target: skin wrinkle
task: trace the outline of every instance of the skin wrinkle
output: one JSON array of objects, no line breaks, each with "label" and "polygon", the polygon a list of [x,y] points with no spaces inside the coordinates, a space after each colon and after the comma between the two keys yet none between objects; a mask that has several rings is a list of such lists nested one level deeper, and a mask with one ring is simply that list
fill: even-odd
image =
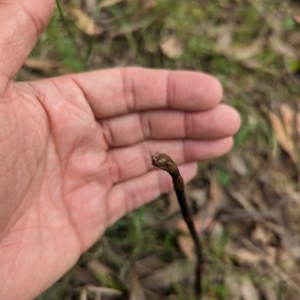
[{"label": "skin wrinkle", "polygon": [[119,164],[115,158],[114,155],[114,151],[110,152],[110,155],[107,155],[107,160],[109,167],[109,172],[112,179],[112,183],[114,184],[119,182],[121,177],[121,169]]},{"label": "skin wrinkle", "polygon": [[168,69],[167,73],[167,77],[166,94],[166,103],[167,108],[170,108],[175,107],[174,104],[175,100],[174,93],[174,80],[172,80],[172,74]]},{"label": "skin wrinkle", "polygon": [[[135,112],[137,104],[136,106],[137,101],[136,96],[134,89],[134,86],[132,82],[132,76],[127,76],[127,73],[126,68],[120,68],[120,72],[122,77],[123,87],[123,92],[124,98],[127,108],[127,113]],[[129,77],[129,81],[125,79]]]},{"label": "skin wrinkle", "polygon": [[[79,89],[80,90],[82,95],[83,95],[83,99],[87,102],[87,104],[89,107],[92,115],[93,115],[95,119],[96,121],[96,115],[97,115],[90,103],[86,100],[89,98],[87,94],[86,94],[84,90],[85,90],[82,86],[80,82],[77,79],[76,73],[73,77],[73,75],[69,75],[73,81]],[[106,101],[114,102],[113,101],[113,99],[110,99]],[[100,121],[103,117],[101,117],[97,119]],[[115,110],[113,106],[111,106],[114,110]],[[89,72],[92,73],[92,71]]]},{"label": "skin wrinkle", "polygon": [[[48,174],[47,170],[47,165],[46,162],[44,167],[46,171],[45,176],[49,177],[49,179],[52,179],[52,175],[54,178],[56,172],[61,172],[61,169],[59,164],[57,164],[57,168],[51,172],[51,173],[49,172]],[[58,188],[58,185],[56,185],[55,188]],[[50,173],[50,176],[48,175]],[[50,182],[52,181],[50,180],[49,180]],[[55,189],[54,190],[55,192]],[[49,191],[50,193],[50,190]]]},{"label": "skin wrinkle", "polygon": [[139,115],[139,119],[141,128],[142,130],[144,140],[145,139],[150,138],[152,135],[151,123],[150,122],[146,112],[141,112]]},{"label": "skin wrinkle", "polygon": [[[83,181],[81,185],[76,185],[76,188],[72,189],[73,190],[68,191],[68,195],[66,195],[68,198],[69,194],[76,192],[78,190],[79,190],[88,183],[90,183],[90,180],[88,180],[89,178],[83,175],[81,177],[82,182]],[[66,174],[67,179],[71,181],[73,182],[71,183],[74,183],[74,179],[71,177],[67,175]]]},{"label": "skin wrinkle", "polygon": [[[88,136],[92,126],[95,125],[90,123],[91,124],[84,124],[84,128],[85,130],[81,132],[82,134],[81,138],[80,139],[76,139],[76,143],[74,143],[77,150],[83,150],[81,149],[88,147],[86,146],[90,145],[85,142],[86,138],[86,136]],[[92,140],[88,143],[93,143],[94,140]],[[73,153],[73,154],[77,152],[72,151]],[[95,137],[94,138],[95,140]]]},{"label": "skin wrinkle", "polygon": [[[66,213],[65,212],[65,210],[63,210],[61,206],[58,205],[56,201],[52,200],[52,199],[56,199],[58,197],[51,197],[50,200],[50,202],[55,208],[57,210],[62,214]],[[41,227],[41,229],[47,228],[52,230],[53,228],[49,226],[50,227]],[[49,190],[49,195],[53,194],[54,196],[55,192],[53,193],[52,194]],[[39,201],[39,206],[41,202],[42,201]],[[45,214],[45,217],[47,217],[47,214]]]},{"label": "skin wrinkle", "polygon": [[22,236],[21,243],[20,241],[20,246],[18,250],[17,256],[13,263],[13,265],[9,274],[7,278],[6,282],[2,288],[0,288],[0,297],[1,295],[1,294],[9,282],[10,278],[14,271],[20,257],[21,250],[23,243],[24,245],[24,240],[26,231],[30,217],[31,212],[30,211],[28,218],[27,216],[27,221],[24,230],[24,234]]},{"label": "skin wrinkle", "polygon": [[[26,85],[30,87],[32,90],[32,94],[37,98],[38,102],[41,106],[43,110],[43,113],[47,116],[43,119],[46,120],[46,126],[48,130],[50,127],[50,117],[49,113],[44,104],[45,100],[41,100],[46,98],[44,90],[39,88],[39,85],[35,84],[32,82],[26,82]],[[50,79],[49,81],[52,83],[52,82]],[[47,131],[50,132],[50,130]],[[49,135],[48,136],[49,138]]]},{"label": "skin wrinkle", "polygon": [[[130,184],[127,184],[129,183],[125,181],[123,184],[124,190],[125,205],[126,209],[126,214],[131,211],[136,207],[138,207],[138,205],[136,205],[140,202],[138,202],[136,194],[134,193],[132,188]],[[137,194],[139,194],[138,192]]]},{"label": "skin wrinkle", "polygon": [[[17,1],[19,2],[15,5],[11,3],[6,7],[10,8],[11,7],[10,11],[13,16],[10,20],[14,20],[12,24],[10,24],[9,29],[13,32],[9,36],[5,38],[7,41],[6,46],[8,46],[8,50],[2,49],[3,52],[9,54],[7,55],[12,55],[12,48],[13,50],[13,55],[15,58],[13,69],[11,64],[6,66],[10,72],[6,75],[10,81],[14,76],[18,67],[21,63],[23,59],[24,49],[26,49],[26,46],[28,38],[28,33],[33,33],[29,30],[24,31],[24,24],[34,24],[35,30],[36,32],[33,34],[36,41],[38,36],[38,32],[41,32],[43,28],[42,23],[39,27],[34,17],[30,14],[25,5],[19,5],[23,2]],[[17,32],[21,32],[25,33],[21,35],[19,34],[14,34]],[[2,74],[5,74],[2,66]],[[20,58],[18,62],[17,58]],[[11,39],[11,42],[8,40]],[[17,18],[15,17],[17,14]],[[5,87],[5,91],[7,90]],[[33,21],[33,23],[30,22]],[[14,28],[11,27],[14,26]],[[13,72],[10,71],[13,70]]]},{"label": "skin wrinkle", "polygon": [[[34,145],[31,147],[36,148],[36,157],[40,158],[37,163],[39,164],[41,162],[42,156],[42,147],[39,145],[44,145],[44,148],[47,142],[47,138],[46,137],[44,142],[40,138],[42,134],[42,127],[46,122],[44,124],[40,124],[39,119],[34,116],[34,114],[32,114],[26,105],[22,102],[21,103],[23,110],[30,114],[31,119],[33,120],[33,124],[37,126],[34,127],[39,128],[41,128],[40,131],[35,134],[35,140],[39,147],[34,147]],[[16,87],[16,91],[17,95],[20,95],[20,90],[22,91],[22,95],[28,95],[28,92],[26,88],[22,89],[25,86],[23,85],[15,85]],[[33,136],[33,133],[30,133],[30,134],[28,134],[24,135],[24,138],[31,136],[29,135],[32,134]],[[43,114],[46,113],[42,105],[41,106]],[[30,97],[27,98],[29,103],[32,104],[32,101],[30,101]],[[41,111],[40,108],[39,111]]]},{"label": "skin wrinkle", "polygon": [[[26,165],[28,173],[30,174],[30,177],[31,181],[33,180],[35,171],[36,171],[38,167],[39,166],[35,166],[35,170],[31,170],[30,165],[30,163],[28,161],[28,153],[26,156],[26,150],[24,150],[28,147],[25,147],[26,139],[26,133],[24,131],[25,126],[24,125],[24,119],[22,118],[18,118],[22,120],[22,124],[21,128],[22,132],[21,136],[23,137],[22,140],[21,140],[21,138],[17,138],[22,141],[22,147],[21,156],[17,157],[18,161],[24,157],[24,161]],[[29,148],[28,151],[30,150]],[[20,126],[19,127],[20,129]]]},{"label": "skin wrinkle", "polygon": [[[15,214],[21,205],[23,203],[19,203],[15,210],[15,211],[10,217],[7,223],[6,229],[4,231],[4,235],[5,235],[7,231],[10,226],[11,221],[13,218]],[[14,194],[17,195],[18,193],[17,188],[18,190],[18,186],[22,185],[23,181],[21,180],[22,181],[17,181],[14,188]],[[30,184],[30,182],[28,186],[27,184],[27,190],[23,191],[25,192],[24,194],[25,196],[23,197],[26,197],[29,189]],[[22,167],[21,169],[18,169],[18,173],[20,172],[22,171]],[[30,177],[32,179],[30,180],[32,183],[33,176],[32,178],[32,173]],[[21,158],[19,157],[16,159],[18,160]],[[13,166],[12,169],[13,171],[13,168],[16,166]],[[17,178],[18,176],[18,174],[17,173]],[[22,178],[24,177],[22,176],[21,176]],[[30,208],[29,206],[28,210]],[[25,159],[26,161],[26,158]]]},{"label": "skin wrinkle", "polygon": [[[73,164],[75,162],[82,162],[84,158],[85,163],[86,162],[87,162],[85,155],[83,158],[81,154],[78,155],[77,154],[73,160],[72,159]],[[90,145],[91,143],[91,147],[92,146],[94,142],[97,138],[97,136],[95,135],[93,140],[88,143],[84,143],[80,149],[84,148]],[[105,151],[98,149],[96,149],[92,151],[89,151],[89,154],[100,154],[101,152],[101,154]],[[86,176],[85,174],[84,176]]]},{"label": "skin wrinkle", "polygon": [[[131,173],[129,171],[128,173],[128,168],[126,168],[125,167],[123,164],[121,168],[120,162],[121,163],[123,162],[121,158],[119,163],[118,160],[116,157],[119,156],[119,149],[115,151],[113,150],[109,151],[108,156],[108,163],[113,171],[109,173],[112,175],[113,183],[114,185],[115,183],[125,181],[129,179],[128,176],[122,176],[122,168],[125,169],[125,174]],[[136,146],[133,150],[133,151],[138,152],[140,152],[140,149],[136,149]],[[114,165],[118,166],[114,168]],[[140,172],[138,176],[142,175],[140,174]],[[128,164],[128,160],[126,163]],[[134,166],[130,166],[131,168]],[[146,169],[147,171],[147,167],[146,165]]]},{"label": "skin wrinkle", "polygon": [[144,162],[145,169],[144,173],[147,173],[148,171],[148,170],[152,169],[152,165],[149,163],[146,162],[150,162],[149,157],[151,157],[151,153],[150,148],[145,144],[147,143],[143,142],[141,144],[140,150],[140,154],[143,159],[143,164]]},{"label": "skin wrinkle", "polygon": [[85,92],[83,88],[80,85],[80,84],[76,78],[76,76],[69,75],[68,77],[78,88],[82,97],[82,101],[83,99],[88,105],[90,109],[90,111],[94,116],[94,113],[91,106],[89,104],[86,99],[88,99],[88,97]]},{"label": "skin wrinkle", "polygon": [[[64,98],[67,102],[72,104],[72,105],[76,107],[85,114],[89,115],[87,116],[93,115],[94,117],[94,114],[91,107],[88,103],[87,98],[87,96],[83,89],[80,86],[76,80],[74,76],[69,76],[68,78],[75,84],[78,89],[75,94],[76,94],[76,96],[80,94],[81,97],[79,97],[77,98],[81,101],[79,102],[85,104],[84,107],[85,109],[82,108],[77,106],[72,102],[66,99],[69,99],[64,97]],[[87,108],[89,108],[89,111],[84,110]],[[95,121],[95,116],[94,119]]]},{"label": "skin wrinkle", "polygon": [[[55,186],[54,190],[53,190],[52,186],[51,188],[47,185],[49,195],[55,194],[57,190],[59,192],[63,191],[63,189],[64,181],[62,181],[61,185],[55,185]],[[60,162],[58,165],[57,163],[57,169],[52,172],[51,171],[50,177],[48,172],[47,175],[49,178],[50,179],[54,177],[55,177],[55,172],[59,172],[62,173],[62,169],[58,166],[61,166]],[[60,209],[60,208],[61,207],[57,206],[56,202],[51,199],[58,199],[58,197],[50,197],[50,199],[49,201],[56,207]],[[57,152],[57,151],[54,150],[56,155],[55,156],[58,161],[59,161],[59,156]],[[45,162],[45,166],[44,167],[46,171],[47,169],[47,158],[46,156]],[[54,149],[56,149],[56,145],[52,136],[53,141],[53,145]],[[44,187],[45,186],[41,185],[40,192],[41,195],[41,192]],[[70,219],[70,214],[68,211],[68,215]],[[61,192],[61,197],[65,196],[64,195],[63,196]],[[51,180],[48,181],[51,182]],[[54,191],[54,193],[52,192]],[[62,175],[61,176],[62,178]]]},{"label": "skin wrinkle", "polygon": [[[64,110],[67,106],[68,102],[65,97],[60,91],[59,87],[57,85],[55,80],[52,80],[52,84],[53,84],[56,90],[61,96],[61,99],[64,100],[59,102],[64,104],[62,108],[61,106],[58,112],[56,110],[55,118],[56,120],[61,118],[62,113],[63,115]],[[51,124],[52,123],[56,123],[52,121],[52,115],[54,115],[50,113],[49,116],[50,123],[50,127],[54,128],[53,127]],[[47,109],[47,106],[44,107]]]},{"label": "skin wrinkle", "polygon": [[[62,166],[64,166],[64,170],[65,170],[67,166],[66,167],[66,162],[68,162],[70,156],[73,151],[71,148],[68,155],[66,155],[66,158],[62,160],[62,159],[57,151],[56,152],[57,157],[59,161],[59,165]],[[52,140],[54,144],[55,148],[56,150],[57,148],[57,141],[56,143],[55,138],[54,136],[56,135],[50,135],[52,136]],[[52,123],[51,117],[49,120],[50,126],[51,127],[52,127],[51,123]],[[76,145],[73,145],[73,150],[75,146]],[[62,114],[62,109],[61,112]]]},{"label": "skin wrinkle", "polygon": [[114,145],[114,139],[112,131],[110,125],[109,126],[110,119],[106,119],[108,120],[101,120],[100,123],[102,127],[103,136],[106,144],[109,148],[110,147]]},{"label": "skin wrinkle", "polygon": [[[30,24],[31,23],[34,25],[35,29],[35,36],[38,38],[43,31],[45,26],[46,26],[46,22],[45,24],[37,13],[35,17],[34,17],[26,7],[25,5],[22,5],[23,10],[28,17],[29,17],[32,22],[28,21],[27,20],[26,24]],[[23,27],[22,25],[21,30]],[[25,3],[24,1],[23,4]],[[25,34],[24,36],[26,36]]]},{"label": "skin wrinkle", "polygon": [[[140,152],[143,158],[144,158],[144,163],[146,167],[147,165],[147,161],[146,159],[151,157],[152,154],[147,142],[148,141],[143,141],[140,143],[138,143],[138,147],[140,148]],[[150,163],[150,160],[149,161]]]},{"label": "skin wrinkle", "polygon": [[[79,234],[79,229],[77,225],[77,224],[72,216],[72,212],[71,214],[70,211],[69,207],[65,201],[65,205],[68,218],[68,222],[69,221],[71,225],[72,223],[72,228],[74,228],[74,231],[76,235],[80,245],[81,251],[81,253],[83,253],[85,248],[84,243],[84,242],[80,233]],[[63,195],[62,199],[66,199],[68,198],[67,195]],[[63,186],[64,184],[64,180],[62,183],[62,190],[64,190]],[[54,203],[53,200],[52,202]]]},{"label": "skin wrinkle", "polygon": [[189,138],[193,136],[193,130],[192,132],[193,127],[192,122],[192,117],[191,113],[185,112],[184,115],[184,124],[183,128],[184,132],[184,138]]},{"label": "skin wrinkle", "polygon": [[[114,170],[110,172],[110,173],[113,179],[113,184],[131,179],[136,178],[146,173],[153,168],[149,162],[149,164],[147,163],[151,152],[148,146],[142,142],[138,144],[137,144],[134,150],[140,152],[136,155],[139,157],[142,157],[143,166],[141,171],[139,171],[139,173],[133,177],[128,178],[127,176],[124,177],[122,174],[122,169],[126,169],[126,174],[128,173],[128,168],[126,168],[123,164],[121,167],[122,160],[118,161],[114,156],[119,154],[114,152],[116,151],[110,151],[107,160],[111,170]],[[131,169],[132,168],[134,164],[131,162],[126,161],[127,164],[130,164]],[[115,165],[116,167],[113,166]]]},{"label": "skin wrinkle", "polygon": [[[0,91],[2,90],[4,92],[0,92],[0,99],[0,103],[7,103],[8,101],[7,94],[9,90],[10,92],[11,85],[12,87],[12,82],[13,76],[11,76],[7,74],[4,73],[2,68],[0,68]],[[4,80],[5,84],[2,83]]]},{"label": "skin wrinkle", "polygon": [[181,145],[181,153],[183,153],[183,161],[189,161],[191,160],[187,160],[187,153],[188,145],[187,140],[183,140],[182,144]]},{"label": "skin wrinkle", "polygon": [[[87,175],[83,175],[82,174],[81,179],[84,180],[83,184],[79,186],[77,184],[76,189],[74,189],[68,192],[72,193],[77,190],[81,188],[89,181],[87,180],[92,178],[90,177],[85,176]],[[97,177],[99,174],[99,172],[92,175],[92,176],[97,178]],[[73,181],[73,178],[67,175],[66,175],[69,180]],[[72,165],[73,163],[75,161],[72,161]],[[78,160],[80,159],[78,156]],[[105,161],[107,161],[106,158]],[[82,158],[81,159],[82,161]]]},{"label": "skin wrinkle", "polygon": [[[90,115],[88,114],[93,112],[92,111],[90,105],[89,108],[90,112],[88,112],[84,109],[68,99],[68,97],[65,97],[61,92],[59,88],[57,87],[55,82],[53,82],[53,83],[57,89],[58,92],[62,95],[62,99],[66,101],[65,102],[75,107],[75,112],[74,110],[72,111],[76,117],[82,118],[82,114],[75,114],[76,109],[78,109],[78,110],[86,115]],[[68,77],[79,89],[80,93],[84,98],[85,96],[85,94],[83,92],[83,91],[77,83],[77,81],[71,76],[72,77]],[[74,143],[74,148],[79,144],[81,143],[81,140],[78,140],[77,143]],[[87,100],[81,97],[80,100],[80,102],[84,102]],[[72,154],[73,150],[70,150],[70,152],[69,156]],[[62,108],[61,113],[63,113],[63,109]],[[85,129],[88,130],[88,129],[89,128]],[[67,105],[66,103],[65,105]],[[104,138],[105,140],[105,137]]]},{"label": "skin wrinkle", "polygon": [[[42,212],[42,210],[41,209],[37,209],[37,218],[38,224],[35,226],[38,230],[39,236],[39,240],[40,242],[36,245],[42,246],[40,247],[45,248],[44,245],[46,244],[44,240],[44,235],[42,234],[43,230],[41,230],[46,228],[41,226],[42,223],[41,220],[41,213],[38,213],[38,211]],[[56,243],[57,247],[56,248],[56,252],[59,247],[58,243]],[[38,201],[37,206],[40,207],[40,201]],[[50,227],[48,227],[50,231],[54,232],[52,231],[54,230]],[[55,236],[54,234],[54,241],[56,241]],[[60,264],[60,262],[57,263]],[[46,215],[45,218],[47,217]],[[34,211],[33,209],[32,211]],[[27,230],[28,232],[28,229]],[[40,265],[39,266],[40,268]]]}]

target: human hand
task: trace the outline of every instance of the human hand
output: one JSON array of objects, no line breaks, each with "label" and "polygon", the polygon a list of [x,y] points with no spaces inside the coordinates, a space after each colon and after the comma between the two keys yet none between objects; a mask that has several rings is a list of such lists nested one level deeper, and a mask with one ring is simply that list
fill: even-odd
[{"label": "human hand", "polygon": [[18,71],[50,18],[54,8],[54,0],[0,0],[0,71],[0,156],[1,160],[0,179],[0,299],[32,299],[48,287],[71,267],[82,253],[92,245],[103,233],[106,228],[126,213],[144,204],[172,188],[168,174],[152,169],[150,155],[157,151],[166,152],[180,164],[180,170],[185,180],[191,179],[197,171],[195,161],[209,159],[225,154],[232,147],[232,136],[239,127],[239,115],[226,105],[218,105],[222,92],[220,85],[213,77],[199,73],[179,71],[153,70],[137,68],[122,68],[71,75],[33,82],[16,83],[11,80]]}]

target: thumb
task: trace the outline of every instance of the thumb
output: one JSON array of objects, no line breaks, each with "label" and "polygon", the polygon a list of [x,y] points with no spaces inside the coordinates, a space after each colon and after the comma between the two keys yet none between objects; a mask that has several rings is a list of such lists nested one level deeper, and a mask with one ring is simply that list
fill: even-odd
[{"label": "thumb", "polygon": [[38,37],[45,28],[51,17],[54,9],[55,0],[0,0],[0,98],[8,94],[10,90],[13,77],[15,76],[21,67],[37,41]]}]

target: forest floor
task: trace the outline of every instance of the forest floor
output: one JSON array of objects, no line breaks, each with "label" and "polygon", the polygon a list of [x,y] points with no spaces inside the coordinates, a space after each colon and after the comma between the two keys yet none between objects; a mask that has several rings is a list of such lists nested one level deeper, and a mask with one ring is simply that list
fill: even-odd
[{"label": "forest floor", "polygon": [[[300,103],[300,5],[299,1],[259,0],[176,0],[150,0],[58,0],[60,9],[56,8],[52,21],[18,75],[17,80],[30,80],[74,72],[130,65],[168,69],[184,69],[207,72],[217,77],[224,86],[223,102],[233,106],[239,111],[242,119],[242,126],[235,138],[235,143],[231,152],[222,158],[206,162],[199,162],[199,171],[195,179],[187,185],[187,197],[195,219],[204,249],[204,258],[203,299],[259,300],[299,299],[300,291]],[[181,299],[195,299],[193,295],[194,254],[192,240],[186,231],[174,193],[171,192],[124,217],[106,231],[105,235],[89,250],[81,256],[76,266],[37,299],[42,300],[95,299],[108,300],[119,299],[140,300]]]}]

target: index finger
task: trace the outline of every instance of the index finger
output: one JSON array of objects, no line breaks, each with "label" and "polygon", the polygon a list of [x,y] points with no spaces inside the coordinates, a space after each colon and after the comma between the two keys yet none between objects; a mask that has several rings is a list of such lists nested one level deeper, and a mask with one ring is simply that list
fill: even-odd
[{"label": "index finger", "polygon": [[222,96],[222,88],[217,79],[209,75],[200,72],[184,71],[156,70],[141,68],[132,67],[128,68],[120,68],[72,75],[72,79],[76,82],[81,89],[90,105],[94,113],[96,118],[106,118],[138,111],[165,108],[188,111],[199,111],[208,110],[218,104]]}]

